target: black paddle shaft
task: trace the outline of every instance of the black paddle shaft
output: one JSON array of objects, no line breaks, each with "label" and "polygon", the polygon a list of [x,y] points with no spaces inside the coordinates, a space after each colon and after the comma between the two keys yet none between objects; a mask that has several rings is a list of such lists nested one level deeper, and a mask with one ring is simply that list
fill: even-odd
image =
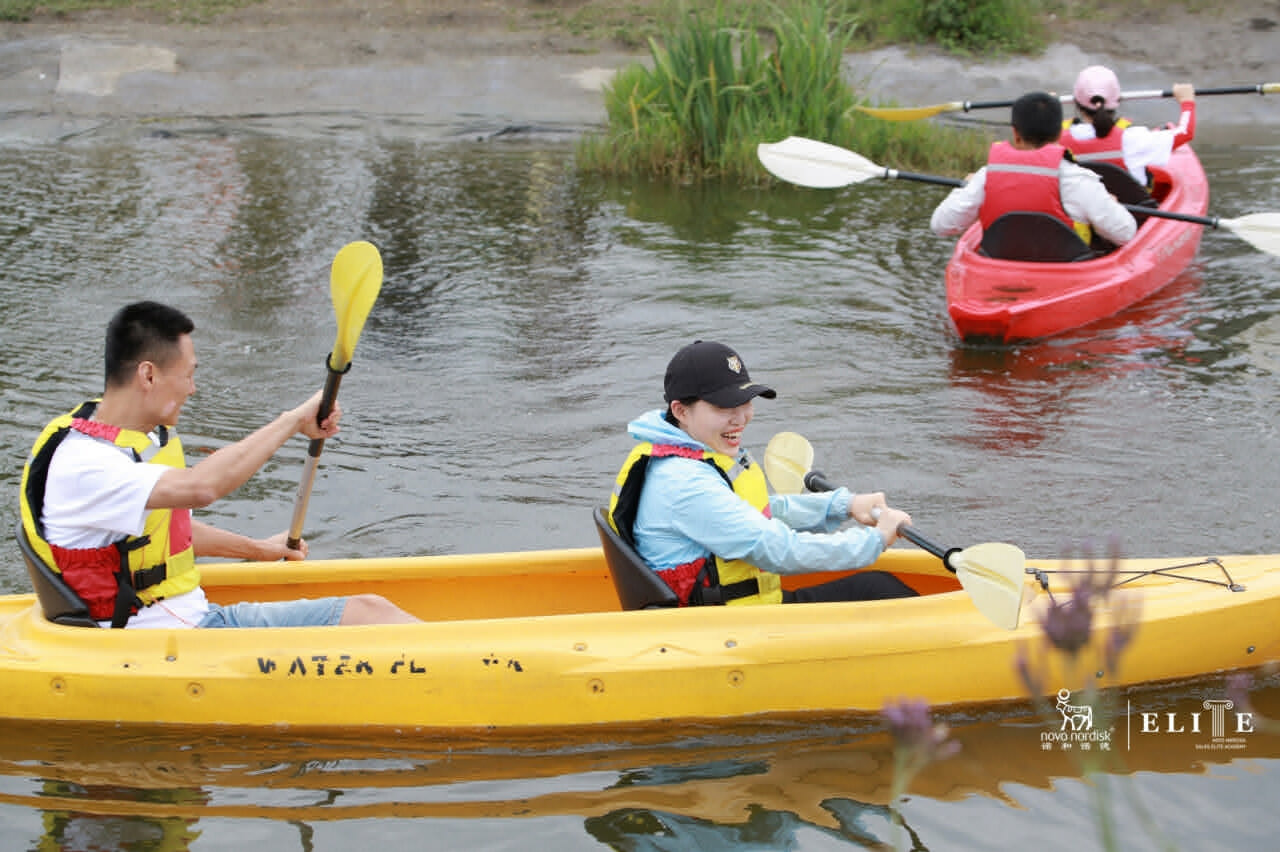
[{"label": "black paddle shaft", "polygon": [[[350,361],[343,370],[335,370],[332,365],[332,354],[326,360],[327,375],[316,417],[317,426],[323,423],[332,412],[337,397],[340,384],[343,377],[351,368]],[[322,437],[310,441],[308,453],[311,457],[317,457],[321,454],[325,441]]]},{"label": "black paddle shaft", "polygon": [[[1209,217],[1164,210],[1135,204],[1122,204],[1123,207],[1130,212],[1156,217],[1190,222],[1216,228],[1219,227],[1220,221],[1217,217]],[[885,167],[883,177],[887,179],[897,179],[943,186],[960,187],[966,182],[957,178],[901,171]]]},{"label": "black paddle shaft", "polygon": [[[955,573],[956,569],[952,562],[953,555],[959,552],[959,548],[944,549],[918,532],[910,524],[903,524],[897,529],[897,533],[922,549],[941,559],[949,571]],[[803,481],[806,488],[811,492],[834,491],[838,486],[829,480],[821,473],[817,471],[810,471],[804,475]]]},{"label": "black paddle shaft", "polygon": [[[1198,96],[1248,94],[1267,94],[1267,84],[1248,84],[1198,89],[1194,92]],[[999,101],[967,101],[961,102],[961,109],[965,112],[980,110],[1012,107],[1015,102],[1006,100]],[[1174,94],[1172,89],[1162,89],[1159,95],[1164,98],[1173,98]],[[1141,93],[1147,97],[1153,93]],[[1120,98],[1124,99],[1123,91]]]}]

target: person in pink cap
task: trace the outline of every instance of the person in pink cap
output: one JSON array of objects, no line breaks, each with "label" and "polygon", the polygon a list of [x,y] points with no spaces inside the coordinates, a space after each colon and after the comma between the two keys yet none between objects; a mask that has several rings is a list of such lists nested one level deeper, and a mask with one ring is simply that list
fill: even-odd
[{"label": "person in pink cap", "polygon": [[1120,84],[1114,72],[1105,66],[1094,65],[1085,68],[1079,74],[1072,90],[1078,117],[1064,126],[1061,141],[1079,163],[1104,162],[1126,169],[1138,184],[1145,187],[1148,183],[1147,166],[1161,166],[1167,163],[1174,149],[1192,140],[1195,132],[1195,87],[1189,83],[1176,83],[1171,91],[1181,106],[1179,121],[1160,129],[1137,126],[1117,114],[1121,97]]}]

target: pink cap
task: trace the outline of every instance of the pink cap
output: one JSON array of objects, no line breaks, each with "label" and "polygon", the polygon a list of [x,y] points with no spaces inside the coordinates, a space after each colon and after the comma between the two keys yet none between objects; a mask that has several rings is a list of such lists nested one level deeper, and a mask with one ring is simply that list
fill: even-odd
[{"label": "pink cap", "polygon": [[1080,72],[1074,86],[1073,95],[1076,102],[1084,106],[1094,108],[1093,98],[1100,97],[1103,102],[1102,106],[1107,109],[1117,109],[1120,99],[1120,85],[1115,73],[1105,66],[1095,65],[1086,68]]}]

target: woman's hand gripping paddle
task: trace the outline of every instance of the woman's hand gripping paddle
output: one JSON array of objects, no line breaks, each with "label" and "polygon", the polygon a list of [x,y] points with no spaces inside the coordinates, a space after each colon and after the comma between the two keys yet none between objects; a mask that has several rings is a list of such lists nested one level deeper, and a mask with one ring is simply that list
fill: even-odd
[{"label": "woman's hand gripping paddle", "polygon": [[[331,269],[331,294],[337,322],[337,336],[332,350],[326,362],[327,376],[317,416],[318,422],[323,422],[331,413],[342,377],[350,369],[353,353],[366,320],[379,293],[383,274],[381,257],[376,247],[364,240],[346,244],[335,256]],[[296,549],[300,546],[302,530],[324,440],[312,439],[308,449],[308,457],[300,483],[287,542],[289,548]]]},{"label": "woman's hand gripping paddle", "polygon": [[[955,548],[945,549],[931,542],[911,526],[904,524],[897,530],[900,535],[941,559],[946,567],[955,574],[979,611],[999,627],[1012,630],[1018,626],[1025,578],[1025,556],[1022,550],[1011,544],[995,542],[982,543],[963,549]],[[809,441],[795,432],[780,432],[771,439],[765,451],[764,470],[775,491],[782,494],[833,490],[838,487],[811,469],[814,453]]]}]

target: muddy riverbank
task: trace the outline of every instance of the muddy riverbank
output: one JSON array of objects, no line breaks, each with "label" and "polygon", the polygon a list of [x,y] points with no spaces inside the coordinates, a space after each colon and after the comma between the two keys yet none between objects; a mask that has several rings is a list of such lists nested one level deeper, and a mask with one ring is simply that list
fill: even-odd
[{"label": "muddy riverbank", "polygon": [[[123,119],[295,121],[322,130],[336,122],[372,121],[389,133],[487,136],[516,130],[575,133],[604,119],[599,88],[619,66],[644,56],[611,40],[556,28],[534,13],[566,2],[493,3],[446,0],[415,6],[390,0],[360,3],[349,0],[268,0],[201,25],[174,23],[155,13],[99,12],[0,25],[0,75],[5,93],[0,138],[67,137]],[[1266,82],[1280,76],[1275,59],[1280,0],[1239,0],[1209,14],[1166,9],[1161,14],[1059,23],[1060,36],[1041,56],[1005,58],[956,57],[926,48],[894,47],[849,55],[850,78],[874,98],[908,104],[1010,97],[1031,88],[1065,89],[1081,66],[1097,61],[1114,66],[1126,88],[1162,88],[1184,78],[1202,87]],[[1201,102],[1201,135],[1271,133],[1280,121],[1280,98],[1219,97]],[[1171,103],[1135,106],[1139,121],[1170,118]]]}]

